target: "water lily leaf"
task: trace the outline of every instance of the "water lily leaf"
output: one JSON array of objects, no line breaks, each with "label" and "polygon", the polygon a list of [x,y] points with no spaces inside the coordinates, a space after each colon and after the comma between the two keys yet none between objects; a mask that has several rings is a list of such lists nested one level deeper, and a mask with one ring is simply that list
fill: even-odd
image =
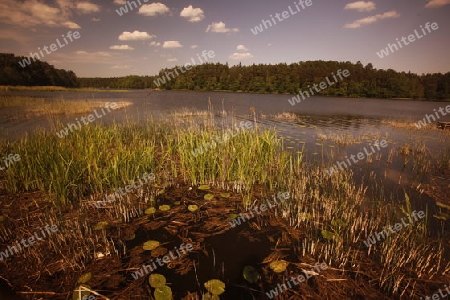
[{"label": "water lily leaf", "polygon": [[220,297],[216,295],[211,294],[211,293],[208,292],[204,294],[203,293],[202,300],[220,300]]},{"label": "water lily leaf", "polygon": [[243,271],[243,275],[245,280],[246,280],[250,283],[255,283],[260,279],[260,275],[258,271],[252,266],[246,266]]},{"label": "water lily leaf", "polygon": [[174,204],[178,206],[179,205],[181,204],[181,201],[175,201]]},{"label": "water lily leaf", "polygon": [[215,295],[219,295],[225,292],[225,283],[217,279],[213,279],[204,283],[205,288],[212,294]]},{"label": "water lily leaf", "polygon": [[154,207],[150,207],[148,208],[143,212],[148,215],[153,214],[156,212],[156,208]]},{"label": "water lily leaf", "polygon": [[80,277],[77,282],[80,283],[86,283],[92,278],[92,274],[93,273],[90,272],[86,273],[80,276]]},{"label": "water lily leaf", "polygon": [[91,292],[82,288],[83,287],[84,287],[90,290],[92,288],[88,285],[82,284],[76,288],[73,293],[72,300],[84,300],[88,298],[91,294]]},{"label": "water lily leaf", "polygon": [[274,272],[279,273],[284,272],[286,269],[289,263],[283,260],[277,260],[279,261],[275,261],[271,262],[269,266]]},{"label": "water lily leaf", "polygon": [[150,286],[154,288],[158,288],[162,287],[166,285],[166,279],[163,275],[159,274],[151,274],[149,277],[149,282]]},{"label": "water lily leaf", "polygon": [[331,225],[335,227],[345,227],[346,225],[345,221],[344,221],[340,219],[334,219],[331,221]]},{"label": "water lily leaf", "polygon": [[232,220],[238,217],[240,215],[233,213],[232,213],[229,215],[231,220]]},{"label": "water lily leaf", "polygon": [[167,211],[170,210],[170,206],[168,205],[161,205],[160,207],[159,205],[159,210],[163,211]]},{"label": "water lily leaf", "polygon": [[209,200],[208,201],[213,199],[214,198],[214,194],[205,194],[204,197],[205,200]]},{"label": "water lily leaf", "polygon": [[210,189],[210,186],[208,185],[201,185],[197,188],[200,190],[206,190]]},{"label": "water lily leaf", "polygon": [[331,232],[326,230],[322,230],[321,233],[323,237],[324,238],[328,240],[333,240],[335,238],[335,234]]},{"label": "water lily leaf", "polygon": [[146,241],[143,245],[143,249],[146,250],[152,250],[160,246],[160,242],[153,240],[150,240]]},{"label": "water lily leaf", "polygon": [[198,210],[199,208],[198,206],[194,204],[195,205],[189,205],[188,208],[189,211],[194,212]]},{"label": "water lily leaf", "polygon": [[229,193],[221,193],[220,196],[224,198],[230,198],[231,194]]},{"label": "water lily leaf", "polygon": [[94,230],[103,230],[108,226],[108,222],[104,221],[99,221],[101,222],[98,222],[94,228]]},{"label": "water lily leaf", "polygon": [[167,286],[162,286],[164,287],[159,287],[155,289],[154,294],[155,300],[172,300],[172,292],[171,288]]}]

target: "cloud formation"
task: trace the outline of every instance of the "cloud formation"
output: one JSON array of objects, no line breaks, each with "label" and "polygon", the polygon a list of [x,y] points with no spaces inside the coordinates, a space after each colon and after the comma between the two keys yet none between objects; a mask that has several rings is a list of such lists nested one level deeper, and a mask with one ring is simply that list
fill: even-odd
[{"label": "cloud formation", "polygon": [[166,13],[170,12],[170,9],[165,5],[159,2],[155,2],[157,3],[146,4],[140,7],[138,13],[147,16],[151,16],[162,15]]},{"label": "cloud formation", "polygon": [[170,49],[179,48],[183,47],[180,43],[179,41],[166,41],[164,42],[162,47],[165,48]]},{"label": "cloud formation", "polygon": [[193,8],[193,6],[191,4],[190,6],[183,8],[183,9],[180,14],[181,17],[187,18],[189,22],[198,22],[204,19],[204,11],[200,8]]},{"label": "cloud formation", "polygon": [[155,35],[150,35],[146,32],[142,32],[135,30],[134,32],[130,32],[126,31],[121,34],[118,39],[124,41],[131,41],[146,40],[151,39],[155,37]]},{"label": "cloud formation", "polygon": [[425,8],[436,8],[444,6],[450,4],[450,0],[430,0],[425,6]]},{"label": "cloud formation", "polygon": [[206,32],[224,33],[233,32],[239,32],[239,29],[237,28],[227,28],[225,23],[221,21],[219,22],[213,22],[210,26],[209,24],[206,30]]},{"label": "cloud formation", "polygon": [[400,16],[400,14],[399,14],[394,10],[395,11],[391,11],[381,14],[379,14],[360,19],[353,22],[345,25],[344,28],[352,28],[350,29],[358,28],[364,25],[367,25],[372,24],[384,19],[391,18],[396,18]]},{"label": "cloud formation", "polygon": [[376,9],[376,5],[374,2],[370,1],[364,2],[366,1],[358,1],[350,3],[349,3],[343,8],[346,10],[355,10],[359,12],[369,12],[375,9]]},{"label": "cloud formation", "polygon": [[100,6],[84,1],[76,3],[72,0],[56,0],[55,4],[51,5],[37,1],[39,0],[25,0],[24,2],[16,1],[0,1],[0,23],[4,23],[12,25],[16,25],[22,27],[33,27],[41,25],[51,27],[64,27],[72,29],[82,28],[78,24],[71,20],[71,18],[74,13],[83,14],[87,14],[100,11]]},{"label": "cloud formation", "polygon": [[130,45],[112,45],[114,46],[110,46],[109,49],[116,50],[134,50],[134,48],[129,46]]},{"label": "cloud formation", "polygon": [[246,59],[253,58],[253,56],[252,54],[248,52],[242,53],[238,53],[236,52],[229,56],[228,58],[232,60],[241,60]]},{"label": "cloud formation", "polygon": [[247,51],[250,50],[243,45],[238,45],[237,48],[237,50],[242,51]]}]

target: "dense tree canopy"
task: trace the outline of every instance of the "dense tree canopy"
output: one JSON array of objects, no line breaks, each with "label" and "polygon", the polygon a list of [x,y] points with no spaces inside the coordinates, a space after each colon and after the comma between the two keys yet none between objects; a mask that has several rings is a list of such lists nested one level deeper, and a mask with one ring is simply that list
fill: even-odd
[{"label": "dense tree canopy", "polygon": [[339,69],[343,70],[347,69],[351,74],[347,77],[321,91],[321,95],[332,96],[424,99],[435,100],[450,99],[450,72],[443,74],[439,73],[418,75],[413,73],[399,72],[390,69],[386,70],[376,69],[370,63],[364,66],[360,63],[329,61],[310,61],[287,64],[283,63],[272,65],[263,64],[244,66],[240,64],[230,67],[226,64],[216,63],[209,63],[193,66],[189,71],[184,67],[179,66],[169,69],[162,69],[157,76],[134,76],[103,78],[79,78],[71,71],[59,70],[48,64],[37,60],[24,67],[19,64],[25,57],[16,57],[12,54],[0,54],[0,85],[54,85],[72,87],[85,87],[131,89],[154,88],[181,90],[216,91],[236,91],[262,93],[283,93],[296,94],[300,91],[306,91],[314,84],[318,84],[328,78],[332,81],[333,73],[336,74]]},{"label": "dense tree canopy", "polygon": [[230,67],[226,64],[210,63],[195,66],[188,71],[179,67],[161,70],[158,76],[147,76],[143,77],[129,76],[122,78],[80,78],[82,86],[91,87],[130,88],[153,88],[172,89],[222,91],[237,91],[263,93],[285,93],[296,94],[301,90],[305,91],[315,83],[319,84],[327,77],[332,81],[332,73],[346,69],[350,72],[350,76],[323,90],[320,94],[330,96],[427,99],[450,99],[450,73],[442,74],[438,73],[434,74],[419,75],[408,72],[397,72],[391,69],[385,70],[374,69],[371,63],[365,66],[360,63],[329,61],[308,61],[289,64],[283,64],[270,65],[262,64],[246,66],[238,65]]},{"label": "dense tree canopy", "polygon": [[4,53],[0,53],[0,85],[13,85],[36,86],[54,86],[77,87],[79,86],[79,82],[74,72],[61,69],[56,69],[51,65],[45,62],[38,60],[34,61],[31,59],[31,64],[23,64],[24,67],[18,63],[23,61],[26,57],[17,57],[12,54]]}]

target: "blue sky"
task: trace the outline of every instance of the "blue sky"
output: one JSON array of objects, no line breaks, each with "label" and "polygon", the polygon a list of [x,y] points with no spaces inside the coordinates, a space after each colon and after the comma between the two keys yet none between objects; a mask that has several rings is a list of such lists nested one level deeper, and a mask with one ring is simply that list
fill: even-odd
[{"label": "blue sky", "polygon": [[[224,1],[208,0],[181,1],[167,0],[156,2],[149,0],[133,0],[138,7],[132,10],[125,0],[96,1],[92,0],[1,0],[0,5],[0,51],[26,56],[56,42],[58,37],[63,46],[41,58],[58,68],[73,70],[79,77],[109,77],[129,75],[155,75],[161,68],[187,64],[193,59],[198,62],[197,54],[207,51],[214,51],[215,57],[209,61],[229,64],[288,63],[310,60],[330,60],[372,63],[374,67],[419,73],[450,72],[450,0],[378,0],[372,1],[308,0],[288,0],[267,1],[231,0]],[[376,53],[400,39],[414,33],[416,29],[422,37],[381,59]],[[255,35],[252,30],[264,20],[270,20],[271,14],[277,22]],[[64,44],[62,39],[70,31],[80,32],[80,38]],[[420,25],[424,27],[427,22],[438,24],[438,28],[423,36]],[[115,11],[125,6],[129,11],[121,16]],[[299,1],[303,1],[303,8]]]}]

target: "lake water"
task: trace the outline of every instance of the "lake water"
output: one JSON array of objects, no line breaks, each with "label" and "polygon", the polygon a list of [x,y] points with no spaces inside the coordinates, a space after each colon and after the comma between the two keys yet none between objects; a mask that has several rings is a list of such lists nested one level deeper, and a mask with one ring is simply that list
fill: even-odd
[{"label": "lake water", "polygon": [[[12,92],[4,92],[0,95],[16,95],[38,97],[54,100],[105,101],[128,101],[134,103],[130,107],[112,112],[94,121],[104,123],[134,121],[146,121],[149,117],[166,119],[169,113],[186,108],[206,111],[210,102],[219,122],[222,109],[240,119],[253,120],[252,110],[254,110],[260,127],[276,129],[282,138],[286,151],[298,151],[303,149],[309,160],[325,160],[331,164],[344,159],[345,155],[356,154],[376,140],[386,139],[388,147],[379,151],[383,159],[373,161],[369,169],[385,179],[385,184],[392,184],[392,188],[410,184],[413,179],[418,182],[427,181],[424,177],[412,178],[404,159],[398,150],[406,144],[418,146],[423,143],[438,157],[448,150],[450,143],[448,131],[438,130],[419,130],[393,127],[385,123],[386,120],[402,121],[411,124],[423,119],[426,114],[432,114],[433,110],[450,104],[450,102],[426,102],[397,100],[354,98],[310,97],[293,106],[288,101],[294,95],[277,95],[212,92],[134,90],[126,92],[38,92],[34,91]],[[14,139],[27,133],[31,133],[37,128],[50,128],[48,121],[45,117],[25,120],[12,120],[17,111],[7,109],[0,111],[1,120],[0,137]],[[367,178],[367,167],[365,163],[360,162],[351,167],[357,178]],[[356,141],[343,146],[336,146],[333,140],[321,139],[334,135]],[[284,112],[295,113],[297,118],[289,120],[276,118],[272,116]],[[75,115],[62,119],[63,123],[75,121]],[[394,157],[387,167],[385,163],[391,153]],[[450,114],[447,114],[441,121],[450,121]],[[436,127],[433,123],[427,127]]]}]

